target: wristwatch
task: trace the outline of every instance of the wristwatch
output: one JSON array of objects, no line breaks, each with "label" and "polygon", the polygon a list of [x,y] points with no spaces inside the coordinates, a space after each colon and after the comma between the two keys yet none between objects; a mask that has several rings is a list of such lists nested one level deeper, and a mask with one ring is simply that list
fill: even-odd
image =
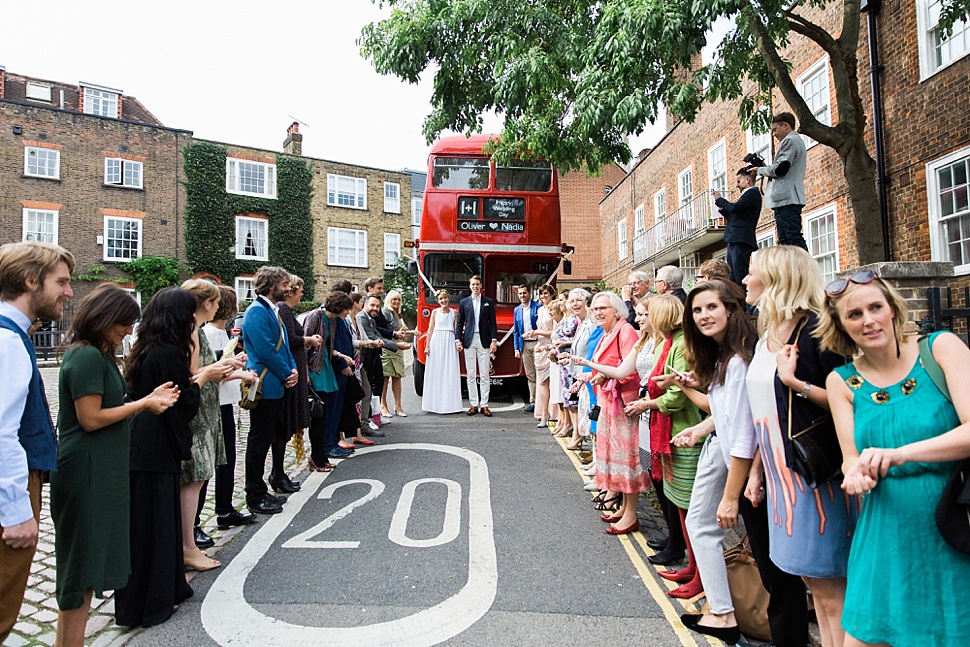
[{"label": "wristwatch", "polygon": [[802,398],[807,399],[810,390],[812,386],[812,384],[806,381],[804,387],[801,391],[796,394]]}]

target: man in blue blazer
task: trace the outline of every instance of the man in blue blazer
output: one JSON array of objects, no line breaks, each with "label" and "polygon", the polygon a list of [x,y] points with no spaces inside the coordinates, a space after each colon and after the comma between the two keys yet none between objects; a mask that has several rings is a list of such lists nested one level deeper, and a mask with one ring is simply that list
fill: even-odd
[{"label": "man in blue blazer", "polygon": [[761,192],[755,185],[756,175],[744,167],[736,173],[736,186],[740,192],[738,201],[731,203],[715,191],[711,191],[716,205],[727,221],[723,240],[727,243],[727,261],[730,268],[730,280],[743,288],[742,280],[748,273],[750,255],[758,249],[755,232],[760,215],[762,204]]},{"label": "man in blue blazer", "polygon": [[[282,511],[283,498],[270,495],[263,477],[267,453],[275,439],[284,437],[282,427],[282,403],[285,390],[296,385],[298,375],[285,330],[275,305],[289,293],[289,273],[281,267],[262,266],[254,277],[254,288],[257,298],[246,310],[242,324],[243,341],[248,357],[246,368],[261,376],[262,396],[255,408],[250,410],[250,424],[245,461],[245,486],[247,505],[250,511],[263,514],[275,514]],[[289,485],[285,491],[297,491],[300,485],[287,479],[280,485]]]},{"label": "man in blue blazer", "polygon": [[473,415],[479,412],[479,405],[486,418],[492,416],[489,406],[491,356],[497,351],[497,338],[496,309],[494,300],[483,295],[481,276],[475,275],[470,278],[469,283],[472,294],[460,301],[456,327],[456,347],[459,352],[464,351],[465,364],[470,405],[467,415]]},{"label": "man in blue blazer", "polygon": [[[537,328],[537,316],[540,303],[533,299],[531,289],[524,285],[517,288],[517,294],[520,299],[520,305],[515,307],[514,312],[513,338],[514,340],[515,358],[521,358],[528,382],[530,394],[529,404],[525,409],[526,413],[534,411],[536,372],[534,356],[534,350],[538,340],[530,334]],[[529,338],[524,337],[529,332]]]}]

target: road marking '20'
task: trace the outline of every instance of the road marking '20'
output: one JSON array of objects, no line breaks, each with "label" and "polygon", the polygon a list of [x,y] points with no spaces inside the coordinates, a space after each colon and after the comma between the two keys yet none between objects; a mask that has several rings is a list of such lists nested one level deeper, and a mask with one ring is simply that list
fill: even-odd
[{"label": "road marking '20'", "polygon": [[[342,647],[383,645],[399,647],[423,647],[439,643],[461,633],[480,619],[491,607],[497,591],[497,573],[488,470],[484,460],[480,455],[465,449],[425,443],[404,443],[359,449],[357,457],[382,451],[409,450],[441,452],[465,459],[469,465],[468,516],[468,574],[466,583],[456,594],[433,606],[399,619],[356,627],[327,627],[295,625],[266,615],[256,609],[244,598],[246,578],[330,474],[312,473],[301,491],[291,496],[283,512],[266,520],[239,553],[221,572],[202,603],[201,618],[205,630],[220,645],[248,647],[282,644],[316,644],[324,635],[328,645]],[[391,521],[388,538],[402,546],[427,547],[448,544],[460,535],[462,487],[449,479],[417,479],[404,485]],[[337,511],[309,530],[286,541],[284,547],[319,548],[355,548],[361,542],[314,540],[335,523],[383,493],[385,484],[371,479],[360,479],[330,484],[319,493],[319,498],[329,498],[339,488],[351,483],[364,483],[371,486],[365,495]],[[418,540],[409,538],[405,532],[418,487],[438,487],[441,483],[448,489],[442,532],[436,537]]]},{"label": "road marking '20'", "polygon": [[[402,546],[423,548],[444,545],[459,537],[461,525],[461,485],[454,481],[438,478],[425,478],[411,481],[403,486],[398,503],[391,521],[388,537],[391,541]],[[353,511],[381,495],[386,488],[383,482],[372,479],[352,479],[332,484],[322,489],[317,498],[328,501],[339,488],[354,484],[366,484],[370,488],[364,495],[341,508],[311,528],[295,536],[282,544],[282,548],[359,548],[360,541],[311,540],[323,533],[337,522],[350,515]],[[416,491],[419,485],[439,482],[447,487],[447,496],[443,526],[438,536],[427,539],[412,539],[406,535],[406,529]]]}]

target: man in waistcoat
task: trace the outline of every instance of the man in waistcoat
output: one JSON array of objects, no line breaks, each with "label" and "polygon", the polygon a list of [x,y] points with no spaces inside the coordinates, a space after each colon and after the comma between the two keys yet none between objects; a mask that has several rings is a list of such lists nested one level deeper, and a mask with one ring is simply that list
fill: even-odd
[{"label": "man in waistcoat", "polygon": [[64,304],[73,294],[70,283],[75,264],[73,255],[65,249],[52,244],[29,241],[3,245],[0,249],[0,364],[4,369],[4,386],[0,391],[0,528],[2,535],[0,546],[0,643],[4,642],[16,622],[22,602],[38,538],[43,473],[55,470],[57,455],[56,440],[43,383],[37,366],[34,348],[28,334],[29,327],[38,319],[54,321],[61,319]]}]

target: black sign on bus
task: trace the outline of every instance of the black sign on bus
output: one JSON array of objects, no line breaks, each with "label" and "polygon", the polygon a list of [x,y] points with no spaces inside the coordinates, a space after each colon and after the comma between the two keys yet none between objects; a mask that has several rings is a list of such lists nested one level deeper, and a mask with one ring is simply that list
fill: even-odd
[{"label": "black sign on bus", "polygon": [[484,198],[483,215],[484,219],[503,220],[525,220],[525,199],[521,198]]},{"label": "black sign on bus", "polygon": [[[458,197],[458,207],[457,216],[459,220],[477,220],[480,216],[480,199],[476,197]],[[472,231],[470,230],[462,230],[465,231]]]},{"label": "black sign on bus", "polygon": [[521,222],[493,221],[486,221],[458,220],[458,230],[464,232],[482,232],[505,233],[523,233],[525,230],[525,224]]}]

